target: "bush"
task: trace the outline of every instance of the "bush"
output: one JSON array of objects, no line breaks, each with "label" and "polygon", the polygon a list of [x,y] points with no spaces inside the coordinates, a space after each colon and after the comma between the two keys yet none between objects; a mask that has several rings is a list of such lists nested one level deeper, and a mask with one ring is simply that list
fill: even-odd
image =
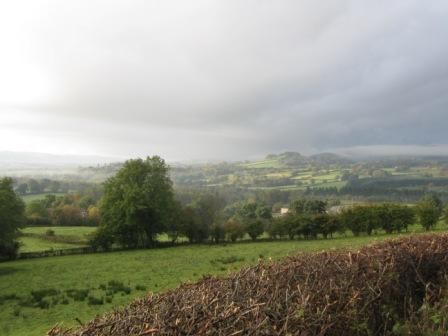
[{"label": "bush", "polygon": [[121,282],[113,280],[112,280],[108,282],[107,287],[107,294],[109,295],[121,292],[124,294],[130,294],[132,290],[131,289],[130,287],[126,286]]},{"label": "bush", "polygon": [[114,239],[112,234],[106,227],[102,226],[100,226],[89,238],[89,244],[95,251],[98,250],[109,251],[113,243],[113,239]]},{"label": "bush", "polygon": [[14,293],[15,294],[10,294],[0,295],[0,305],[6,302],[6,301],[10,301],[17,300],[20,298]]},{"label": "bush", "polygon": [[243,257],[239,257],[232,255],[231,256],[220,258],[219,258],[212,260],[211,261],[212,264],[215,263],[230,264],[241,261],[243,261],[246,259]]},{"label": "bush", "polygon": [[66,292],[67,296],[71,298],[75,301],[85,301],[89,293],[89,289],[67,289]]},{"label": "bush", "polygon": [[33,300],[37,302],[40,301],[42,301],[45,297],[50,296],[55,296],[59,294],[60,292],[57,290],[53,288],[48,288],[50,289],[44,289],[33,291],[31,291],[31,295]]},{"label": "bush", "polygon": [[99,298],[93,296],[89,296],[88,299],[88,304],[91,305],[103,305],[104,303],[104,299],[102,298],[103,297]]},{"label": "bush", "polygon": [[45,235],[51,237],[55,236],[55,231],[51,229],[47,229],[49,230],[46,230]]}]

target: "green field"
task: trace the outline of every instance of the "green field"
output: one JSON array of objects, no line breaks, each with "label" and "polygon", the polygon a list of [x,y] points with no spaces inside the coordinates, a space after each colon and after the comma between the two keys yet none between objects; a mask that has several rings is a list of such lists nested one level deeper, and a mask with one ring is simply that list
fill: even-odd
[{"label": "green field", "polygon": [[282,168],[285,166],[278,161],[279,160],[274,159],[272,160],[265,160],[247,163],[242,164],[242,167],[254,169],[258,169],[275,168]]},{"label": "green field", "polygon": [[21,196],[21,197],[25,203],[28,203],[35,200],[39,200],[44,199],[46,195],[54,195],[58,197],[59,196],[63,196],[66,194],[64,193],[40,193],[42,194],[37,194],[25,195]]},{"label": "green field", "polygon": [[[47,329],[57,323],[61,323],[65,326],[76,326],[76,318],[86,321],[99,314],[127,304],[136,297],[144,295],[145,291],[159,292],[176,287],[182,282],[199,280],[204,274],[223,274],[240,269],[242,266],[255,263],[261,258],[267,260],[280,258],[290,254],[338,248],[355,248],[372,242],[390,237],[385,235],[359,237],[343,237],[325,240],[305,241],[283,241],[248,243],[250,242],[222,245],[204,245],[182,246],[172,248],[54,257],[7,262],[0,264],[0,298],[3,298],[0,311],[0,335],[43,335]],[[88,296],[104,300],[108,297],[113,301],[98,305],[90,305],[87,298],[83,301],[75,301],[69,296],[76,290],[85,290]],[[39,296],[39,290],[48,290],[43,301],[49,304],[50,308],[40,308],[26,306],[39,302],[30,300],[33,296]],[[110,281],[126,289],[107,296]]]},{"label": "green field", "polygon": [[[93,227],[86,227],[79,226],[75,227],[28,227],[21,230],[23,235],[19,238],[20,245],[20,252],[33,252],[44,251],[52,249],[65,249],[86,246],[88,240],[87,235],[93,232],[97,228]],[[54,231],[55,235],[51,237],[47,236],[46,232],[50,229]]]}]

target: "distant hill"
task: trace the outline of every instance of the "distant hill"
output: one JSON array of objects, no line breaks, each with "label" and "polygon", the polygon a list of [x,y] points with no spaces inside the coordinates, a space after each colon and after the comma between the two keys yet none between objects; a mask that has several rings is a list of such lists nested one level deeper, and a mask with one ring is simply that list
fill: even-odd
[{"label": "distant hill", "polygon": [[310,156],[305,156],[299,153],[295,152],[286,152],[278,154],[270,154],[266,156],[266,160],[272,161],[276,160],[282,165],[289,167],[300,167],[310,165],[335,165],[342,164],[340,165],[348,164],[352,162],[351,160],[336,154],[332,153],[323,153],[317,154]]},{"label": "distant hill", "polygon": [[277,160],[283,165],[290,167],[307,165],[309,163],[309,159],[299,153],[295,152],[283,152],[285,153],[277,154],[271,154],[266,157],[266,159],[271,160]]}]

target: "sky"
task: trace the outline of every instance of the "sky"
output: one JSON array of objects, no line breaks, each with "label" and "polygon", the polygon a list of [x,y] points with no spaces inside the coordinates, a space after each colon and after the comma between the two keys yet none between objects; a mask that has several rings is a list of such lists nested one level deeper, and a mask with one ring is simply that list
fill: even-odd
[{"label": "sky", "polygon": [[0,151],[17,151],[104,156],[122,158],[157,154],[171,161],[194,160],[239,160],[285,151],[296,151],[307,154],[328,151],[342,153],[356,150],[394,153],[435,152],[448,154],[448,1],[380,0],[375,1],[249,0],[205,1],[69,0],[65,1],[17,0],[0,2]]}]

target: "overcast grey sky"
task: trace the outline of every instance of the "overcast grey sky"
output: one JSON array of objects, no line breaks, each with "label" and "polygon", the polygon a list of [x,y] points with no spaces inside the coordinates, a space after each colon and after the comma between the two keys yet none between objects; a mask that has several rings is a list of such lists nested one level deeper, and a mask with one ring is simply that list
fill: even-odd
[{"label": "overcast grey sky", "polygon": [[397,151],[404,145],[413,152],[429,145],[443,153],[448,141],[448,0],[306,1],[243,1],[194,1],[70,0],[63,1],[1,1],[0,8],[0,150],[99,155],[130,157],[158,154],[170,160],[227,159],[243,159],[286,150],[308,153],[330,150],[343,151],[350,147],[369,146]]}]

